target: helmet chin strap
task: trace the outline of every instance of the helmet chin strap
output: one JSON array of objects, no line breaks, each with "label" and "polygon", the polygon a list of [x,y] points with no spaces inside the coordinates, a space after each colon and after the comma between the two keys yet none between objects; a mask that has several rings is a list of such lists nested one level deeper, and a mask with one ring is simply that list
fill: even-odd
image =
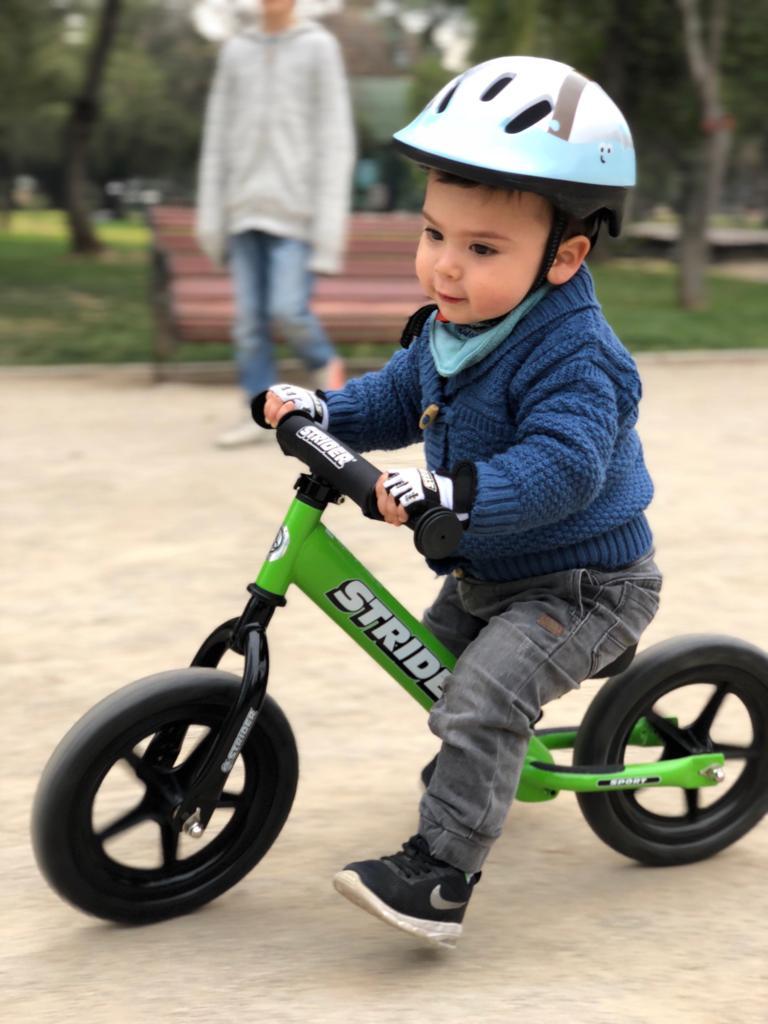
[{"label": "helmet chin strap", "polygon": [[556,208],[549,235],[545,248],[539,272],[527,294],[530,295],[544,284],[548,273],[554,262],[568,223],[568,215]]},{"label": "helmet chin strap", "polygon": [[[554,263],[559,248],[563,240],[569,219],[568,214],[556,208],[554,214],[553,221],[545,248],[539,272],[534,282],[529,290],[528,295],[540,288],[545,282],[549,271]],[[604,218],[599,211],[595,216],[588,236],[590,244],[589,253],[593,250],[597,242],[601,225]]]}]

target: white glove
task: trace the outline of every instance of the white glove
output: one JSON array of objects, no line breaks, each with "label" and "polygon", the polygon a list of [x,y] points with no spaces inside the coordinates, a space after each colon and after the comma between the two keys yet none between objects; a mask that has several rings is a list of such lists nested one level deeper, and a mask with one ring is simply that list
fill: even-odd
[{"label": "white glove", "polygon": [[328,426],[329,417],[327,404],[323,398],[316,392],[290,384],[275,384],[268,389],[275,394],[284,402],[293,402],[297,410],[305,413],[324,428]]},{"label": "white glove", "polygon": [[[432,473],[425,469],[407,468],[395,471],[390,471],[388,479],[384,482],[384,489],[403,507],[417,512],[439,505],[454,511],[454,482],[451,477]],[[469,520],[469,512],[456,513],[459,521]]]}]

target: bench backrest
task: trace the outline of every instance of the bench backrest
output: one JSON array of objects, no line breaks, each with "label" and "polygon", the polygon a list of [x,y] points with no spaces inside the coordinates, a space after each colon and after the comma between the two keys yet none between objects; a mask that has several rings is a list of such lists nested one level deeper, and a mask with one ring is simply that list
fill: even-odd
[{"label": "bench backrest", "polygon": [[[361,278],[413,278],[415,252],[423,221],[419,215],[408,213],[354,213],[350,218],[343,276]],[[190,207],[168,207],[158,206],[151,209],[148,217],[154,250],[164,258],[168,273],[174,277],[200,277],[224,275],[226,270],[216,266],[201,252],[194,235],[194,209]]]},{"label": "bench backrest", "polygon": [[[350,217],[347,249],[343,271],[338,275],[317,277],[310,306],[334,342],[350,345],[373,344],[398,345],[404,324],[414,310],[427,301],[414,272],[414,259],[422,221],[419,215],[359,213]],[[199,248],[194,234],[194,209],[180,207],[155,207],[149,216],[153,251],[153,297],[156,313],[158,350],[170,351],[176,342],[230,342],[235,309],[232,282],[228,269],[214,265]]]}]

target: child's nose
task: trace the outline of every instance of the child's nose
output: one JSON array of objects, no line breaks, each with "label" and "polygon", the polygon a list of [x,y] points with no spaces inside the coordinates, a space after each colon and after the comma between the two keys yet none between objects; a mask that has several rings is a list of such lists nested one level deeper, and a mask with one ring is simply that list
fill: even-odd
[{"label": "child's nose", "polygon": [[438,257],[435,266],[435,270],[442,276],[454,278],[460,276],[461,272],[460,263],[450,251],[444,250]]}]

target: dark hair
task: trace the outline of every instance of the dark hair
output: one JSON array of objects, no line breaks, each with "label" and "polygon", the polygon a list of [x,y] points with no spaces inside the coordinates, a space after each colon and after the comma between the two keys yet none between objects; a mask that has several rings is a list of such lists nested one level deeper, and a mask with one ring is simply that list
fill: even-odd
[{"label": "dark hair", "polygon": [[[584,218],[579,218],[562,211],[566,218],[566,223],[562,238],[564,240],[580,235],[584,235],[592,241],[596,238],[600,223],[600,215],[599,211]],[[506,191],[512,194],[521,194],[523,190],[514,187],[492,186],[456,175],[439,169],[424,167],[424,169],[433,173],[438,182],[464,188],[483,188],[490,191]],[[559,211],[551,201],[545,196],[541,196],[552,209],[553,219]]]}]

